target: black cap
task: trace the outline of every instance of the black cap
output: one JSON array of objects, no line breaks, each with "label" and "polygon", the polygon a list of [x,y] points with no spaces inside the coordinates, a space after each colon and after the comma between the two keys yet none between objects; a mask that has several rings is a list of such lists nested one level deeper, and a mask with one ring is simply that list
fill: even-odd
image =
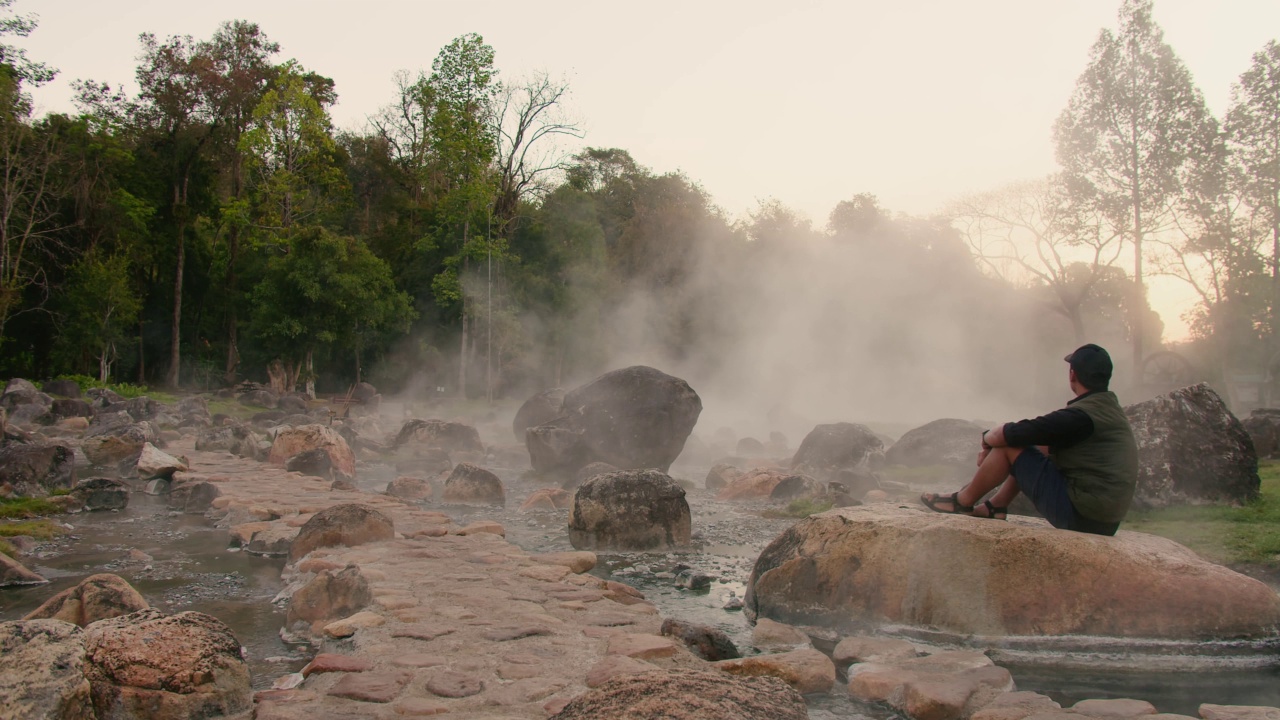
[{"label": "black cap", "polygon": [[1078,381],[1090,390],[1107,390],[1113,371],[1113,365],[1110,357],[1106,350],[1095,344],[1087,344],[1080,347],[1064,358],[1075,372]]}]

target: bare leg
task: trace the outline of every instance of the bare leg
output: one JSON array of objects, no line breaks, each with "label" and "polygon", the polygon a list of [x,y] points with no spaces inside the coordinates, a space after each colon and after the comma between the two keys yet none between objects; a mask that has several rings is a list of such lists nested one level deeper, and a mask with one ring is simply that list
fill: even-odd
[{"label": "bare leg", "polygon": [[[1003,483],[989,501],[993,507],[997,508],[997,512],[1002,509],[1007,509],[1020,492],[1018,485],[1015,479],[1011,476]],[[975,506],[974,515],[982,518],[993,517],[985,505]],[[1002,516],[997,519],[1004,519]]]},{"label": "bare leg", "polygon": [[[991,450],[981,462],[972,480],[958,492],[957,499],[962,506],[972,506],[989,492],[1003,483],[1007,486],[1002,487],[996,498],[1011,501],[1018,491],[1017,485],[1010,476],[1012,464],[1021,452],[1023,448],[999,447]],[[944,504],[949,502],[949,496],[932,495],[935,501],[939,500]],[[992,503],[1005,507],[1008,503],[998,502],[994,498]]]}]

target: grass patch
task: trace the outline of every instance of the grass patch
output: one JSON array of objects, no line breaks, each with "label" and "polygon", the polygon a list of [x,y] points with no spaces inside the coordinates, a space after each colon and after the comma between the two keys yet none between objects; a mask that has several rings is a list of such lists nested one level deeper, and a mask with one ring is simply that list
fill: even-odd
[{"label": "grass patch", "polygon": [[1190,548],[1210,560],[1227,564],[1253,564],[1280,567],[1280,462],[1263,462],[1258,466],[1261,485],[1258,499],[1239,507],[1217,505],[1187,506],[1132,512],[1123,525],[1124,529],[1144,532],[1172,539]]},{"label": "grass patch", "polygon": [[208,402],[208,410],[211,415],[218,414],[226,415],[239,420],[248,420],[255,414],[268,410],[265,408],[245,406],[234,400],[224,399],[210,399]]},{"label": "grass patch", "polygon": [[48,515],[58,514],[64,511],[59,506],[47,500],[36,498],[14,498],[10,499],[0,499],[0,519],[28,519]]},{"label": "grass patch", "polygon": [[0,553],[11,558],[16,558],[16,548],[8,542],[0,538]]},{"label": "grass patch", "polygon": [[42,519],[32,520],[0,522],[0,538],[6,537],[27,536],[42,540],[49,540],[63,533],[63,528],[50,520]]},{"label": "grass patch", "polygon": [[760,514],[764,517],[773,519],[786,518],[806,518],[813,514],[820,513],[832,509],[833,503],[828,500],[817,500],[810,498],[801,498],[791,502],[785,509],[767,509]]}]

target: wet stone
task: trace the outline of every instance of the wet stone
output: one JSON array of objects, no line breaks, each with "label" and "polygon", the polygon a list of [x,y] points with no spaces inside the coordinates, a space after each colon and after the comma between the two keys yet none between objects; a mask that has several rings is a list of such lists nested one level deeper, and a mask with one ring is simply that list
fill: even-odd
[{"label": "wet stone", "polygon": [[448,706],[442,703],[423,698],[408,698],[393,704],[392,709],[399,715],[413,717],[436,715],[449,712]]},{"label": "wet stone", "polygon": [[1205,720],[1280,720],[1280,708],[1257,706],[1223,705],[1211,704],[1206,703],[1199,706],[1199,716]]},{"label": "wet stone", "polygon": [[1103,700],[1099,699],[1084,700],[1077,703],[1070,709],[1076,713],[1098,717],[1130,718],[1135,716],[1156,714],[1157,710],[1151,703],[1140,700],[1123,698]]},{"label": "wet stone", "polygon": [[491,691],[487,698],[488,703],[502,706],[529,703],[544,699],[563,688],[565,684],[539,679],[522,679]]},{"label": "wet stone", "polygon": [[461,698],[468,697],[478,694],[484,690],[484,683],[478,678],[472,675],[450,670],[446,670],[435,673],[426,680],[426,689],[438,696],[450,698]]},{"label": "wet stone", "polygon": [[313,658],[311,662],[303,668],[301,672],[304,677],[308,677],[313,674],[333,672],[358,673],[372,669],[373,665],[371,661],[361,658],[331,653],[320,653]]},{"label": "wet stone", "polygon": [[391,660],[391,664],[401,667],[415,668],[434,667],[447,664],[446,660],[443,656],[418,653],[410,653],[396,657]]},{"label": "wet stone", "polygon": [[587,687],[596,688],[615,677],[623,675],[631,675],[655,671],[659,668],[646,662],[621,655],[609,655],[599,662],[588,671],[585,680]]},{"label": "wet stone", "polygon": [[497,642],[509,641],[532,636],[550,635],[554,631],[545,626],[533,624],[502,627],[487,631],[484,635],[485,639]]},{"label": "wet stone", "polygon": [[410,672],[387,672],[367,673],[349,674],[342,677],[327,693],[332,696],[365,702],[380,703],[388,703],[395,699],[413,677]]},{"label": "wet stone", "polygon": [[642,660],[670,657],[676,654],[677,648],[670,639],[654,635],[625,633],[610,637],[607,654],[612,655],[621,655]]},{"label": "wet stone", "polygon": [[516,680],[536,677],[542,674],[542,668],[536,665],[505,663],[498,666],[497,673],[500,678],[506,680]]}]

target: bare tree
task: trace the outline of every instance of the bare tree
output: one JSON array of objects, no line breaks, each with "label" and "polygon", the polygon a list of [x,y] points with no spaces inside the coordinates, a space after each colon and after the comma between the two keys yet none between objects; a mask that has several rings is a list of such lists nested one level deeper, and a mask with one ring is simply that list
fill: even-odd
[{"label": "bare tree", "polygon": [[1068,319],[1078,342],[1083,342],[1085,332],[1082,308],[1099,284],[1114,275],[1112,268],[1122,251],[1122,230],[1107,222],[1102,214],[1073,204],[1061,178],[1053,175],[1045,179],[1018,183],[990,192],[967,197],[953,205],[947,213],[953,225],[962,234],[974,256],[990,273],[1016,284],[1042,286],[1048,290],[1050,309]]}]

